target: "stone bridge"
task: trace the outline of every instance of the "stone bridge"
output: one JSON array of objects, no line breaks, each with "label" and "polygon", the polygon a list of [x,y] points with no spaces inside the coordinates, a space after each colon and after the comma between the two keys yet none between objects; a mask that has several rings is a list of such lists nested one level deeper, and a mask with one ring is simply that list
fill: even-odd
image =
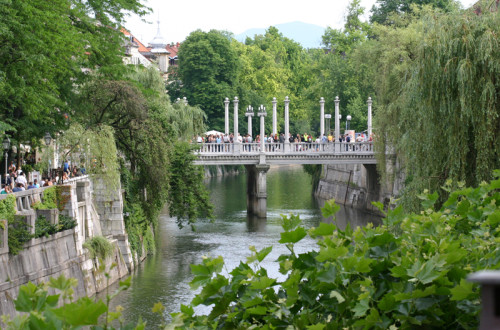
[{"label": "stone bridge", "polygon": [[[271,165],[296,164],[363,164],[369,168],[368,172],[377,175],[375,168],[376,160],[374,154],[372,142],[362,142],[344,143],[340,142],[312,143],[290,143],[289,120],[289,97],[284,98],[284,129],[285,143],[266,143],[263,138],[259,143],[240,143],[237,139],[239,132],[238,122],[239,112],[239,101],[236,96],[233,101],[234,108],[233,123],[234,143],[202,143],[198,144],[196,165],[245,165],[247,172],[247,212],[261,218],[266,218],[267,208],[266,173]],[[340,133],[340,112],[339,105],[340,101],[337,95],[335,99],[335,110],[333,118],[334,126],[333,141],[339,141]],[[325,100],[322,96],[319,101],[320,129],[319,136],[322,141],[325,134]],[[264,122],[267,112],[263,104],[256,111],[260,121],[260,136],[265,137],[265,127]],[[277,99],[273,97],[272,106],[272,133],[277,135]],[[367,135],[372,136],[372,101],[369,97],[367,101],[368,108]],[[251,105],[246,108],[245,115],[248,119],[248,134],[252,137],[252,118],[255,114]],[[229,101],[227,97],[224,102],[225,108],[225,134],[229,135]],[[346,133],[352,116],[347,116]],[[352,136],[354,141],[354,131],[350,131]]]},{"label": "stone bridge", "polygon": [[247,212],[261,218],[265,218],[267,211],[267,192],[266,175],[271,165],[300,164],[361,164],[373,169],[368,172],[377,175],[375,169],[376,160],[372,142],[356,142],[354,143],[207,143],[199,144],[199,149],[195,152],[198,156],[194,164],[201,165],[245,165],[247,173]]}]

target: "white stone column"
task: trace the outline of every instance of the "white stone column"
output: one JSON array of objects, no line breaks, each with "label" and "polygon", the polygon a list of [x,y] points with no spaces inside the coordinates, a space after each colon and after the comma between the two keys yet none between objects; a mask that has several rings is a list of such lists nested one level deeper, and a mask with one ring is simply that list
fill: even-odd
[{"label": "white stone column", "polygon": [[334,139],[337,143],[340,135],[340,128],[339,109],[339,105],[340,101],[338,96],[336,96],[335,101],[335,134]]},{"label": "white stone column", "polygon": [[234,151],[237,155],[238,154],[240,150],[239,146],[238,137],[238,104],[239,102],[238,97],[235,97],[233,101],[234,107],[234,129],[233,136],[234,134],[233,141]]},{"label": "white stone column", "polygon": [[368,104],[368,120],[367,124],[368,128],[368,138],[371,136],[372,132],[372,101],[371,97],[369,97],[367,102]]},{"label": "white stone column", "polygon": [[247,108],[245,115],[246,116],[248,117],[248,133],[251,137],[252,135],[252,118],[254,115],[253,108],[250,104]]},{"label": "white stone column", "polygon": [[264,117],[268,116],[267,115],[265,107],[263,105],[260,105],[259,109],[258,107],[258,115],[260,118],[260,138],[261,152],[262,154],[265,150],[265,144],[264,140],[265,132]]},{"label": "white stone column", "polygon": [[289,103],[290,101],[288,96],[286,96],[284,101],[285,109],[285,152],[289,152],[290,150],[289,131]]},{"label": "white stone column", "polygon": [[340,101],[338,96],[336,96],[335,101],[335,118],[334,116],[335,122],[335,133],[333,139],[334,140],[335,152],[340,152],[341,148],[339,141],[340,133],[340,122],[339,105]]},{"label": "white stone column", "polygon": [[276,97],[273,97],[273,101],[272,102],[273,106],[273,110],[272,127],[272,132],[275,136],[277,133],[277,101]]},{"label": "white stone column", "polygon": [[224,102],[225,106],[225,134],[228,135],[229,135],[229,104],[230,102],[228,98],[226,97]]},{"label": "white stone column", "polygon": [[320,100],[320,137],[323,138],[324,134],[324,106],[325,102],[324,97],[321,97]]}]

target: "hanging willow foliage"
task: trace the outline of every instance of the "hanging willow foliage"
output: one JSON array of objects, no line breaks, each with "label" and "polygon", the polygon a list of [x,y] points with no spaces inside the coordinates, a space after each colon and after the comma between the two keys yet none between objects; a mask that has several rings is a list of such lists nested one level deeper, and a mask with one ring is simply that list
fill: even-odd
[{"label": "hanging willow foliage", "polygon": [[478,15],[471,11],[444,14],[434,13],[423,17],[420,26],[422,37],[415,48],[414,59],[407,68],[406,75],[401,76],[401,93],[393,101],[394,106],[391,113],[395,114],[394,108],[398,109],[397,116],[389,117],[390,122],[386,122],[380,135],[387,135],[403,161],[406,171],[407,183],[404,201],[412,206],[415,201],[416,192],[427,188],[434,190],[440,187],[448,179],[463,181],[469,186],[478,184],[482,181],[491,179],[493,169],[500,167],[500,14],[488,12]]},{"label": "hanging willow foliage", "polygon": [[114,134],[114,130],[109,126],[102,124],[86,129],[81,125],[77,123],[73,123],[58,139],[60,157],[63,162],[70,159],[75,161],[80,167],[84,167],[87,173],[91,175],[97,175],[104,183],[110,192],[118,186],[120,177],[117,152]]}]

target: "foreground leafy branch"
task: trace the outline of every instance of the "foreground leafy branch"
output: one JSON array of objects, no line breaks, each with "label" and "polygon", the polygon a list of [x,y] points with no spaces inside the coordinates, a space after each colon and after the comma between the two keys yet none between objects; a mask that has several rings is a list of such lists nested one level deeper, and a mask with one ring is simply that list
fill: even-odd
[{"label": "foreground leafy branch", "polygon": [[[500,251],[498,247],[500,225],[500,179],[476,187],[461,189],[450,193],[450,197],[438,211],[433,210],[438,194],[420,194],[423,209],[420,213],[403,214],[401,206],[388,212],[381,227],[374,228],[371,224],[363,228],[340,230],[334,224],[324,223],[307,231],[302,227],[298,216],[284,216],[280,243],[285,244],[291,253],[279,256],[280,272],[288,277],[282,282],[268,277],[267,270],[258,265],[272,249],[255,250],[247,263],[240,263],[227,277],[221,274],[224,263],[221,257],[203,260],[202,265],[191,265],[195,277],[191,283],[192,287],[201,289],[189,306],[181,306],[181,312],[174,314],[170,328],[201,327],[214,328],[285,328],[290,326],[301,329],[374,328],[378,329],[423,327],[427,328],[456,329],[476,328],[478,324],[479,288],[465,280],[466,274],[483,269],[497,269],[500,264]],[[303,254],[295,254],[293,246],[308,235],[317,239],[317,249]],[[332,199],[322,210],[325,217],[333,216],[339,208]],[[213,307],[209,315],[194,315],[194,307],[200,304]]]}]

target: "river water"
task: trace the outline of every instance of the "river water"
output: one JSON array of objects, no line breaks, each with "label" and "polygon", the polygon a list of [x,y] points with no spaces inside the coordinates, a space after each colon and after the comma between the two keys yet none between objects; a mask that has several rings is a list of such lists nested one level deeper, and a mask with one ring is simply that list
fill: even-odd
[{"label": "river water", "polygon": [[[181,303],[188,304],[196,293],[190,290],[189,283],[192,278],[189,265],[200,263],[203,256],[223,257],[226,265],[224,270],[226,274],[252,254],[248,247],[254,245],[258,250],[273,245],[273,250],[262,263],[268,270],[269,277],[283,279],[274,260],[281,254],[288,252],[287,248],[278,243],[282,229],[280,225],[281,214],[299,214],[305,228],[316,226],[322,221],[332,222],[332,219],[323,219],[319,207],[322,202],[315,199],[312,194],[311,178],[303,171],[302,166],[271,167],[267,175],[268,209],[268,219],[259,219],[247,217],[246,210],[246,174],[209,179],[206,183],[215,209],[216,222],[198,221],[195,232],[188,227],[179,230],[174,220],[165,215],[160,218],[157,238],[157,253],[145,260],[134,273],[132,285],[130,289],[122,293],[112,302],[112,306],[120,305],[124,307],[124,317],[127,322],[137,322],[140,316],[147,324],[147,328],[152,328],[161,323],[170,320],[170,313],[179,311]],[[341,208],[336,217],[337,226],[344,229],[348,222],[353,226],[363,225],[369,222],[380,223],[380,218],[349,208]],[[307,237],[296,245],[295,250],[300,253],[315,248],[316,244],[313,239]],[[166,307],[163,319],[152,311],[152,306],[159,301]],[[210,309],[201,307],[194,310],[198,313],[208,313]]]}]

